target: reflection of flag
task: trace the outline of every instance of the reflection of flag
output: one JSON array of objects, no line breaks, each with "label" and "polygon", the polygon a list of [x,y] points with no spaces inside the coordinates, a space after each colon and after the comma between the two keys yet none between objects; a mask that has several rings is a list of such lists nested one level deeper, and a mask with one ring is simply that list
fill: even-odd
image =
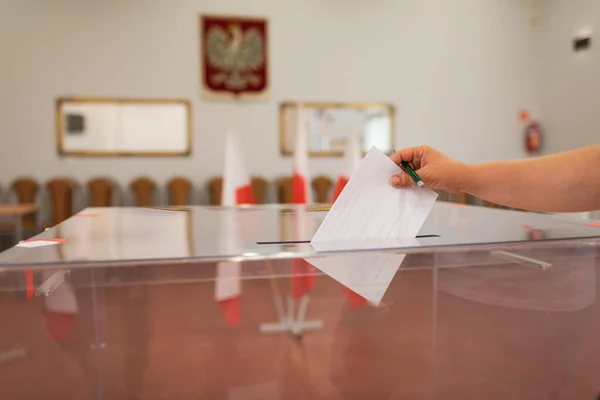
[{"label": "reflection of flag", "polygon": [[[45,305],[46,326],[51,336],[57,343],[64,343],[68,338],[77,321],[77,315],[79,311],[76,297],[73,288],[69,282],[63,282],[48,296],[44,297]],[[44,279],[50,278],[50,275],[44,273]]]},{"label": "reflection of flag", "polygon": [[[316,282],[316,268],[305,260],[297,258],[293,260],[292,267],[292,293],[295,299],[299,299],[309,292]],[[313,233],[310,229],[312,225],[308,219],[310,216],[305,209],[299,209],[294,213],[295,223],[295,240],[300,241],[309,239]]]},{"label": "reflection of flag", "polygon": [[307,126],[304,112],[302,108],[298,107],[297,118],[296,138],[294,150],[293,169],[292,203],[297,204],[306,204],[312,202],[311,193],[308,160],[308,148],[307,150],[308,139],[306,130]]},{"label": "reflection of flag", "polygon": [[229,326],[237,326],[241,321],[241,287],[240,274],[241,265],[236,262],[227,261],[218,263],[217,267],[216,278],[215,298],[217,301],[226,321]]},{"label": "reflection of flag", "polygon": [[[237,326],[241,321],[241,264],[231,261],[218,262],[216,269],[215,298],[229,326]],[[233,209],[222,210],[220,233],[221,232],[220,240],[221,248],[225,256],[231,256],[234,250],[234,247],[237,240],[236,217],[237,210]]]},{"label": "reflection of flag", "polygon": [[351,307],[355,308],[359,308],[367,304],[367,300],[366,299],[347,287],[346,286],[342,286],[342,290],[343,290],[346,296]]},{"label": "reflection of flag", "polygon": [[26,296],[28,299],[33,297],[35,292],[34,283],[34,275],[32,270],[26,270],[25,274],[26,282]]},{"label": "reflection of flag", "polygon": [[[310,180],[308,167],[307,132],[307,123],[303,109],[298,106],[296,137],[294,150],[293,173],[293,184],[292,203],[297,204],[307,204],[311,202],[311,197]],[[295,299],[299,299],[309,292],[316,281],[316,269],[310,264],[302,259],[294,259],[292,263],[292,293]],[[300,241],[305,240],[309,240],[313,233],[307,230],[307,215],[304,209],[297,209],[294,215],[295,218],[296,240]]]},{"label": "reflection of flag", "polygon": [[[338,178],[333,194],[332,202],[335,202],[349,180],[353,173],[357,170],[362,159],[362,152],[360,144],[357,136],[352,136],[347,140],[344,154],[342,171]],[[367,300],[363,297],[342,284],[342,289],[351,307],[355,308],[359,308],[367,304]]]},{"label": "reflection of flag", "polygon": [[294,298],[299,299],[309,292],[316,282],[316,269],[308,262],[302,259],[293,259],[293,268],[292,291]]},{"label": "reflection of flag", "polygon": [[[242,204],[255,204],[251,188],[251,181],[245,165],[245,160],[234,133],[230,131],[226,135],[223,184],[222,193],[222,206],[231,207]],[[240,263],[229,261],[217,263],[216,276],[215,298],[229,326],[237,326],[241,321],[241,267]],[[238,232],[236,225],[238,221],[237,210],[223,210],[220,241],[224,254],[230,256],[235,250]]]},{"label": "reflection of flag", "polygon": [[333,194],[332,202],[335,202],[338,197],[347,183],[352,174],[357,170],[362,159],[362,153],[358,138],[359,137],[353,136],[347,139],[345,153],[344,154],[342,171],[338,178]]},{"label": "reflection of flag", "polygon": [[222,189],[222,200],[221,205],[231,207],[237,204],[254,204],[254,198],[251,186],[251,180],[245,165],[245,159],[243,155],[236,136],[233,131],[227,131],[225,139],[224,169]]}]

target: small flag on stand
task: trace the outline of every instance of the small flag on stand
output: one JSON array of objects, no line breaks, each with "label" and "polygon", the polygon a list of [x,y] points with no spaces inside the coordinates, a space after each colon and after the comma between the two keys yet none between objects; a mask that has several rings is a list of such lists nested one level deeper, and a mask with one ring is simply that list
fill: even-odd
[{"label": "small flag on stand", "polygon": [[312,193],[311,189],[308,162],[308,144],[307,123],[304,111],[301,107],[298,107],[297,118],[297,123],[293,163],[292,204],[308,204],[312,202]]},{"label": "small flag on stand", "polygon": [[[243,155],[236,136],[232,130],[226,134],[225,143],[224,170],[221,205],[227,207],[233,207],[244,204],[255,204],[251,186],[251,180],[246,168],[245,159]],[[237,262],[225,261],[217,264],[216,275],[215,298],[219,305],[225,319],[229,326],[237,326],[241,321],[241,264]],[[223,251],[227,253],[235,251],[235,246],[238,234],[235,210],[223,210],[220,231],[222,235],[220,239]]]},{"label": "small flag on stand", "polygon": [[251,185],[251,179],[246,168],[246,161],[241,150],[237,137],[233,131],[227,131],[225,138],[224,170],[221,201],[221,205],[228,207],[244,204],[254,204],[254,198]]},{"label": "small flag on stand", "polygon": [[361,147],[357,136],[351,136],[347,141],[344,153],[342,171],[337,180],[333,195],[332,202],[335,202],[352,175],[358,168],[363,157]]},{"label": "small flag on stand", "polygon": [[[298,106],[296,136],[295,141],[293,165],[293,172],[292,203],[301,205],[305,205],[312,202],[312,193],[310,185],[310,178],[308,162],[308,137],[306,116],[302,108]],[[292,279],[292,294],[295,299],[300,299],[309,292],[316,282],[316,269],[309,263],[302,259],[294,259],[292,267],[293,278]],[[307,223],[308,215],[304,209],[298,209],[295,214],[296,240],[306,240],[311,237],[313,232],[309,232]]]}]

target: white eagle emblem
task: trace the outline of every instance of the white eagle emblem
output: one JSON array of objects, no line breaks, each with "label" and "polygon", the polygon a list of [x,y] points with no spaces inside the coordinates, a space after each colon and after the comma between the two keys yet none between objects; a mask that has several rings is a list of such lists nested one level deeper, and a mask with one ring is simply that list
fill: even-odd
[{"label": "white eagle emblem", "polygon": [[230,24],[227,30],[220,26],[213,26],[207,31],[206,46],[206,52],[208,63],[219,70],[209,78],[213,85],[224,85],[229,91],[242,91],[250,87],[256,87],[263,84],[261,76],[255,72],[265,65],[264,41],[261,31],[254,27],[248,29],[244,32],[239,24]]}]

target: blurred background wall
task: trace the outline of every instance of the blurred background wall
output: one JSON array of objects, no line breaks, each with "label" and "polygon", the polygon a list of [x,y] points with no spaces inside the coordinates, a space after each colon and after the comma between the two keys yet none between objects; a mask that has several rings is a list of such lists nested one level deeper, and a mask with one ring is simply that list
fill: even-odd
[{"label": "blurred background wall", "polygon": [[[562,88],[575,78],[578,86],[568,88],[572,101],[580,87],[593,98],[592,89],[583,76],[573,77],[573,69],[585,69],[591,76],[594,60],[575,60],[570,50],[571,31],[588,13],[583,9],[564,14],[576,2],[515,0],[380,0],[367,2],[354,0],[168,0],[118,0],[92,1],[70,0],[1,0],[0,27],[0,181],[8,182],[19,175],[32,175],[42,181],[54,176],[68,175],[82,181],[97,175],[110,175],[124,184],[144,172],[161,184],[174,174],[184,174],[199,184],[222,172],[223,133],[229,128],[235,128],[248,154],[250,173],[270,178],[291,172],[291,158],[279,155],[278,103],[285,100],[378,101],[394,103],[397,112],[396,135],[399,147],[427,143],[468,162],[525,157],[522,126],[517,117],[519,109],[526,109],[547,124],[548,151],[557,151],[592,141],[591,133],[578,133],[576,142],[572,130],[574,116],[550,116],[563,111]],[[123,97],[184,97],[193,103],[193,156],[185,158],[59,158],[55,148],[54,98],[67,95]],[[200,97],[199,46],[199,14],[212,12],[264,16],[269,17],[272,86],[268,102],[205,101]],[[338,174],[339,158],[312,158],[311,173]],[[582,6],[592,7],[593,1],[581,1]],[[571,102],[568,111],[580,108]]]}]

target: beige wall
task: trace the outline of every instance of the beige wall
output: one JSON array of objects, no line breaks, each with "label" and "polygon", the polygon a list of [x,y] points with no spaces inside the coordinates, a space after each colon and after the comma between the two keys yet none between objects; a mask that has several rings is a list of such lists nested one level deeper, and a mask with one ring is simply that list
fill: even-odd
[{"label": "beige wall", "polygon": [[[551,0],[544,6],[539,28],[539,49],[538,66],[540,82],[540,96],[547,141],[545,151],[551,153],[567,150],[587,145],[600,143],[600,69],[600,61],[598,49],[598,35],[600,27],[600,2],[592,0],[575,0],[565,1]],[[572,50],[572,42],[574,35],[583,29],[590,29],[594,32],[591,51],[576,53]]]},{"label": "beige wall", "polygon": [[[428,143],[468,162],[523,157],[522,135],[516,112],[522,107],[538,112],[538,102],[532,77],[539,72],[532,67],[535,27],[531,27],[532,2],[520,0],[428,0],[332,1],[220,0],[192,1],[107,0],[100,2],[72,0],[47,1],[2,0],[0,55],[0,183],[7,185],[16,175],[31,174],[42,180],[59,175],[71,175],[82,182],[95,175],[110,175],[125,184],[138,175],[149,174],[161,184],[176,173],[186,175],[199,185],[221,171],[222,136],[227,128],[236,128],[249,155],[250,172],[270,178],[291,171],[291,159],[278,155],[278,102],[285,100],[381,101],[394,102],[398,113],[396,135],[400,146]],[[194,132],[193,157],[187,158],[59,159],[55,148],[53,102],[57,95],[177,97],[189,98],[193,102]],[[261,15],[270,18],[272,87],[270,101],[245,103],[204,101],[199,97],[198,15],[203,12]],[[340,165],[339,159],[314,159],[311,163],[312,174],[323,173],[336,174]]]}]

